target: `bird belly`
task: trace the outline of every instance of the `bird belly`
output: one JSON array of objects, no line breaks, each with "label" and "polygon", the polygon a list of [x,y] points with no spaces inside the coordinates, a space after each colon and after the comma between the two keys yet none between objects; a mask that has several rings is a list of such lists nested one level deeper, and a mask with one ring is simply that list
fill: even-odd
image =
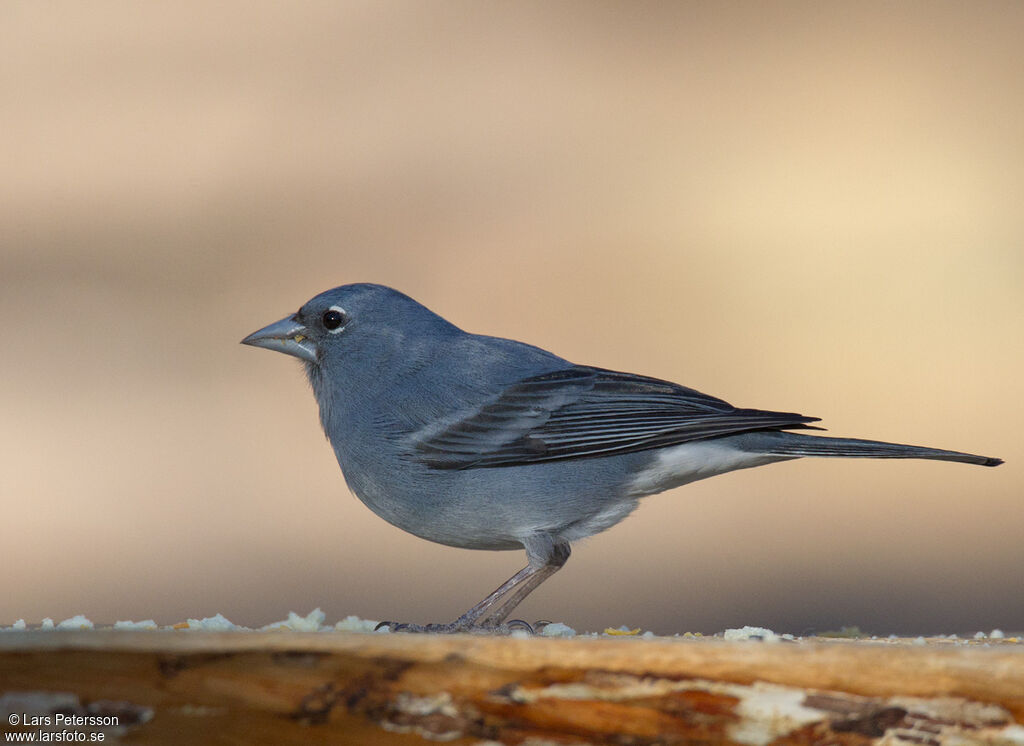
[{"label": "bird belly", "polygon": [[636,506],[636,500],[623,491],[638,463],[646,459],[640,454],[505,467],[458,470],[436,469],[403,461],[400,468],[385,469],[383,463],[361,459],[357,462],[339,453],[339,460],[349,488],[367,507],[394,526],[433,542],[462,548],[503,550],[523,548],[523,541],[541,533],[571,541],[598,533],[623,520]]}]

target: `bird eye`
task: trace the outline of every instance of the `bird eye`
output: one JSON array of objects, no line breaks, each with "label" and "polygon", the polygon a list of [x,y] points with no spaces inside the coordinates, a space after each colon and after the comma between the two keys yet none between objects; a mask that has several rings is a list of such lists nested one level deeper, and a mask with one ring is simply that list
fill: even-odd
[{"label": "bird eye", "polygon": [[323,326],[329,331],[336,332],[342,327],[346,320],[346,316],[343,310],[336,307],[334,307],[323,313],[322,320]]}]

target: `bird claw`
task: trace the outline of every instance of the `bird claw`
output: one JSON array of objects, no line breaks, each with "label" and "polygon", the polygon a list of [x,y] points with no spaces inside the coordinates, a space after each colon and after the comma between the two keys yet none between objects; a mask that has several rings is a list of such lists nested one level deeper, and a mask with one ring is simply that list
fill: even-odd
[{"label": "bird claw", "polygon": [[378,631],[385,627],[389,628],[391,632],[445,634],[467,633],[474,634],[508,635],[515,630],[524,630],[531,635],[535,633],[534,627],[524,620],[516,619],[499,625],[471,624],[456,622],[442,624],[434,623],[423,625],[390,621],[382,621],[375,626],[374,631]]},{"label": "bird claw", "polygon": [[390,632],[406,631],[411,632],[421,632],[426,630],[422,626],[409,623],[399,623],[394,621],[386,620],[378,623],[374,628],[375,632],[387,627]]},{"label": "bird claw", "polygon": [[536,633],[535,626],[530,624],[524,620],[518,619],[514,619],[506,622],[501,626],[506,627],[511,631],[516,630],[525,630],[528,634],[532,635]]}]

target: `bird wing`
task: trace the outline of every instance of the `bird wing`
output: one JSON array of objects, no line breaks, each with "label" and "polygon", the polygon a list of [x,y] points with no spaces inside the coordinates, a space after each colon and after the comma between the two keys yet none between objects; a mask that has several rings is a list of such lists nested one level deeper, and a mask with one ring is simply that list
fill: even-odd
[{"label": "bird wing", "polygon": [[512,384],[476,408],[418,431],[413,437],[417,458],[433,468],[454,469],[508,466],[634,452],[744,432],[801,428],[820,429],[806,424],[820,419],[799,414],[736,408],[722,400],[676,384],[653,378],[584,366],[575,366],[524,379]]}]

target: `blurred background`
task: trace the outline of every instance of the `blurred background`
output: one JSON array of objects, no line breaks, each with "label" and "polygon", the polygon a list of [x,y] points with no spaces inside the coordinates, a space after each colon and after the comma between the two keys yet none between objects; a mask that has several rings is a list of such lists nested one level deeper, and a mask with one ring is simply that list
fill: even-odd
[{"label": "blurred background", "polygon": [[347,615],[426,622],[452,620],[525,563],[522,552],[476,552],[433,545],[385,524],[347,492],[297,361],[237,344],[245,334],[289,314],[320,290],[358,280],[397,286],[467,330],[523,339],[579,362],[672,379],[742,405],[822,416],[831,433],[960,449],[1007,459],[998,470],[936,462],[805,460],[727,475],[649,498],[627,522],[575,546],[572,561],[523,605],[517,616],[558,620],[587,631],[625,624],[665,633],[757,625],[794,633],[856,625],[870,632],[920,634],[1024,629],[1024,444],[1024,50],[1024,5],[1016,3],[263,2],[7,2],[0,7],[0,507],[0,624],[83,613],[97,622],[152,618],[163,624],[222,613],[238,624],[259,625],[320,606],[332,621]]}]

